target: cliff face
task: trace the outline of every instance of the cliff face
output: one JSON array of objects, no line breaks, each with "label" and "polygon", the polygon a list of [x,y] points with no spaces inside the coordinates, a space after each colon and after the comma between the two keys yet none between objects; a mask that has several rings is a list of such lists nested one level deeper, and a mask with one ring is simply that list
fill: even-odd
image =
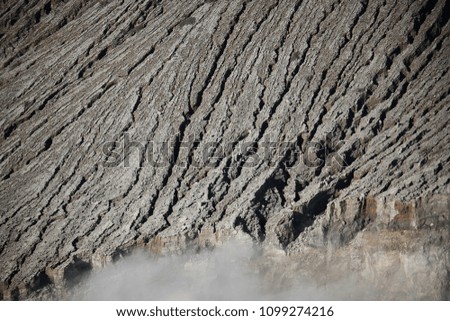
[{"label": "cliff face", "polygon": [[[368,279],[377,280],[377,276],[392,275],[390,267],[400,265],[408,284],[398,285],[404,293],[418,290],[417,298],[450,299],[449,110],[450,1],[439,0],[377,1],[296,0],[240,1],[19,1],[1,2],[0,27],[1,180],[0,193],[0,270],[2,299],[26,298],[43,288],[65,288],[75,283],[82,273],[107,264],[134,248],[147,248],[158,253],[181,252],[190,247],[211,247],[243,234],[266,247],[283,249],[281,256],[304,264],[289,269],[300,269],[306,274],[319,267],[339,265]],[[389,292],[389,283],[379,285]]]}]

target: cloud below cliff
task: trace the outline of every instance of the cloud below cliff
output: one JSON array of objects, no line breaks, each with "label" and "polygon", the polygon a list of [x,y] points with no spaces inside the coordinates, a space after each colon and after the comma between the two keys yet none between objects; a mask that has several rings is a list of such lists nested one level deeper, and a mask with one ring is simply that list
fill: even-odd
[{"label": "cloud below cliff", "polygon": [[265,286],[260,272],[252,265],[258,253],[249,245],[231,243],[214,250],[197,253],[155,258],[144,252],[135,253],[90,275],[77,289],[74,296],[75,299],[90,300],[235,300],[256,299],[265,297],[262,291]]},{"label": "cloud below cliff", "polygon": [[[334,266],[333,270],[342,276],[323,283],[325,271],[309,271],[316,277],[308,277],[297,274],[290,266],[300,263],[283,257],[287,261],[278,261],[263,255],[258,247],[243,243],[232,242],[212,250],[205,250],[201,252],[163,257],[155,257],[142,251],[134,253],[98,271],[91,272],[75,289],[72,298],[76,300],[342,300],[387,299],[375,284],[379,281],[365,282],[356,274],[349,271],[340,271],[341,267]],[[403,277],[391,273],[390,279],[385,281],[391,284],[402,284]],[[374,280],[381,279],[378,275]]]}]

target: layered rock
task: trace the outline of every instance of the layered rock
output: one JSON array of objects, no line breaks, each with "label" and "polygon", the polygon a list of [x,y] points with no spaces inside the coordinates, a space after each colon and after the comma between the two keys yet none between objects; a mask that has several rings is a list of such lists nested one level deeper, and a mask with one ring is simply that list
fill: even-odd
[{"label": "layered rock", "polygon": [[444,0],[414,1],[322,1],[296,0],[250,1],[34,1],[3,1],[0,18],[0,95],[1,111],[0,266],[1,288],[4,299],[23,299],[43,288],[64,289],[75,283],[83,273],[117,259],[135,247],[143,247],[159,253],[181,252],[190,247],[211,247],[242,233],[264,246],[280,248],[288,255],[308,262],[305,273],[321,262],[333,262],[351,254],[363,259],[354,261],[354,268],[369,274],[389,270],[382,266],[371,268],[367,262],[392,253],[391,259],[382,259],[386,267],[403,253],[419,253],[432,264],[423,264],[414,280],[434,286],[421,288],[419,298],[448,299],[449,291],[449,101],[449,2]]}]

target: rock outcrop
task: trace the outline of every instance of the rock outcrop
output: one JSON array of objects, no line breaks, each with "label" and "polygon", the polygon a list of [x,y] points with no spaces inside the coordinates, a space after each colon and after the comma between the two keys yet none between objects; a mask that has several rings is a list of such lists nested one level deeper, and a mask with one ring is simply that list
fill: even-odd
[{"label": "rock outcrop", "polygon": [[[281,249],[285,256],[302,262],[304,274],[325,265],[340,265],[373,280],[380,273],[392,274],[388,267],[401,261],[404,276],[411,279],[402,289],[405,293],[421,284],[416,298],[450,299],[449,111],[450,0],[375,1],[300,0],[168,1],[2,0],[0,15],[0,100],[1,106],[0,177],[0,287],[3,300],[36,297],[41,289],[67,289],[85,272],[115,260],[135,247],[147,248],[158,253],[182,252],[189,247],[210,247],[242,234],[265,246]],[[379,298],[401,298],[409,296],[383,296]]]}]

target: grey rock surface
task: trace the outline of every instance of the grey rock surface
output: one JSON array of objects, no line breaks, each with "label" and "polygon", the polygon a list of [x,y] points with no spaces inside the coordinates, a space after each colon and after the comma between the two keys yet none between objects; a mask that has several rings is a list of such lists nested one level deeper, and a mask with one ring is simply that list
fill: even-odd
[{"label": "grey rock surface", "polygon": [[0,3],[0,128],[2,132],[0,139],[0,291],[3,299],[25,299],[45,288],[67,289],[83,272],[106,265],[133,248],[145,248],[161,254],[214,246],[241,234],[269,248],[279,248],[282,257],[301,260],[304,273],[335,264],[360,272],[366,279],[389,273],[390,264],[408,253],[424,259],[422,266],[403,270],[412,283],[405,286],[404,293],[422,283],[416,298],[450,299],[450,209],[449,172],[450,52],[449,1],[439,0],[375,1],[298,0],[168,1],[5,0]]}]

